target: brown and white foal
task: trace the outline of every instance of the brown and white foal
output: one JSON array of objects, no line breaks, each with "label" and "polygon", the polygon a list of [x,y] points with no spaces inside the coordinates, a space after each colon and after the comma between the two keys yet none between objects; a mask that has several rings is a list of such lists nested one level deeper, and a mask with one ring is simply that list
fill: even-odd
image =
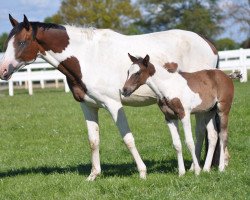
[{"label": "brown and white foal", "polygon": [[[219,164],[219,170],[223,171],[225,167],[225,150],[227,146],[228,134],[228,116],[232,104],[234,93],[234,88],[232,80],[220,70],[204,70],[192,73],[177,72],[177,63],[167,63],[163,66],[155,66],[149,62],[149,58],[148,54],[145,58],[137,58],[128,54],[133,63],[128,72],[128,77],[123,88],[122,94],[125,96],[131,95],[137,88],[146,83],[158,96],[158,104],[164,115],[172,136],[173,144],[177,152],[177,156],[179,168],[179,175],[183,175],[185,173],[185,169],[183,160],[181,143],[178,131],[178,118],[182,122],[185,135],[185,141],[191,153],[193,161],[193,166],[196,174],[200,174],[200,168],[198,160],[200,156],[200,152],[195,152],[195,148],[191,129],[190,114],[196,114],[196,120],[203,120],[206,124],[208,131],[209,148],[204,167],[204,170],[209,171],[210,168],[215,147],[218,138],[214,118],[215,114],[218,113],[220,121],[220,132],[219,130],[220,148],[221,154]],[[198,133],[195,134],[199,137]],[[202,144],[197,144],[197,146]]]}]

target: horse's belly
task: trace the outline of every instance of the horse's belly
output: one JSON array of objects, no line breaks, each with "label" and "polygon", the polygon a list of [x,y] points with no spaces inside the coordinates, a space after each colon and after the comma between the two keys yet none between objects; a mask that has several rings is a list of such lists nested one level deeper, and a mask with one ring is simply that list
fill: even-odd
[{"label": "horse's belly", "polygon": [[151,105],[156,103],[156,100],[157,98],[154,92],[146,85],[143,85],[137,89],[131,96],[127,97],[122,96],[121,99],[123,105],[133,106],[138,107]]}]

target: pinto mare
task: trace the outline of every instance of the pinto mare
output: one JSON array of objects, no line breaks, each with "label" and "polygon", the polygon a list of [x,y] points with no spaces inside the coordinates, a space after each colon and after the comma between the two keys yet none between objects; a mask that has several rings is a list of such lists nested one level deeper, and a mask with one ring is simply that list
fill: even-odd
[{"label": "pinto mare", "polygon": [[78,28],[70,26],[65,26],[47,23],[33,22],[29,22],[26,15],[21,23],[9,16],[13,28],[11,31],[7,40],[7,48],[0,65],[0,78],[6,80],[10,78],[13,73],[22,67],[32,62],[39,56],[51,64],[65,75],[72,93],[76,101],[80,102],[86,121],[88,132],[88,137],[91,149],[92,170],[87,180],[94,180],[101,171],[99,152],[99,136],[98,113],[98,108],[104,108],[108,110],[116,124],[121,135],[126,145],[130,151],[136,163],[141,178],[146,178],[146,167],[139,154],[135,145],[133,136],[129,128],[122,104],[137,106],[142,106],[156,103],[156,96],[149,87],[145,85],[135,92],[131,97],[127,98],[121,96],[120,92],[127,77],[126,74],[130,65],[130,61],[127,56],[127,51],[139,55],[150,53],[154,62],[159,65],[164,63],[173,61],[177,62],[180,70],[188,72],[211,68],[215,68],[218,56],[213,46],[201,37],[193,32],[178,30],[173,30],[142,35],[129,36],[123,35],[108,29],[104,29]]},{"label": "pinto mare", "polygon": [[138,88],[145,83],[155,92],[158,97],[158,104],[161,110],[165,115],[166,122],[170,130],[174,146],[177,152],[177,156],[179,169],[179,175],[183,175],[185,173],[185,169],[183,160],[181,143],[178,131],[178,119],[180,119],[183,125],[186,143],[191,153],[193,161],[194,169],[196,174],[200,174],[200,167],[196,155],[194,143],[191,128],[190,114],[195,113],[197,119],[205,119],[206,125],[212,127],[213,131],[208,131],[208,140],[209,140],[207,157],[205,163],[204,169],[209,171],[211,164],[213,155],[217,141],[217,133],[214,118],[216,113],[218,114],[220,122],[220,133],[219,131],[220,150],[221,154],[219,164],[219,170],[224,172],[225,164],[225,157],[224,153],[227,146],[228,134],[228,116],[232,104],[234,93],[234,88],[232,80],[224,73],[219,70],[204,70],[192,73],[182,72],[177,72],[177,63],[167,63],[163,66],[155,65],[149,62],[149,58],[148,54],[145,58],[137,58],[128,54],[133,63],[128,72],[128,77],[123,88],[122,94],[126,96],[130,95]]}]

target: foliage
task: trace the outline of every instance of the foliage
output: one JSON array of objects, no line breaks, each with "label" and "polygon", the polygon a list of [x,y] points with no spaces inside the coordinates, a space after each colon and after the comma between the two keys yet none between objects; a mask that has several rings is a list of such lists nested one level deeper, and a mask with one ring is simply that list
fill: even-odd
[{"label": "foliage", "polygon": [[146,11],[143,17],[144,21],[142,21],[140,25],[145,32],[157,31],[171,29],[175,28],[179,28],[192,31],[200,34],[208,38],[214,38],[219,34],[222,29],[219,22],[222,18],[222,16],[218,6],[216,0],[211,1],[211,0],[202,1],[196,0],[187,1],[183,0],[140,0],[140,3]]},{"label": "foliage", "polygon": [[245,48],[250,48],[250,37],[248,38],[242,42],[240,46],[242,46],[240,47],[247,49]]},{"label": "foliage", "polygon": [[0,37],[0,52],[4,51],[5,40],[6,41],[8,37],[8,34],[7,33],[3,33]]},{"label": "foliage", "polygon": [[[235,82],[235,98],[230,115],[229,130],[229,149],[231,157],[228,167],[224,173],[220,173],[215,168],[209,173],[202,172],[198,177],[189,171],[184,177],[178,177],[177,159],[175,151],[172,147],[171,138],[166,126],[162,115],[156,105],[139,108],[125,107],[125,111],[139,151],[148,168],[148,180],[140,180],[135,164],[129,152],[125,146],[108,112],[102,109],[100,111],[100,125],[101,137],[100,149],[102,168],[102,176],[92,183],[85,181],[90,171],[90,150],[87,137],[87,131],[79,104],[74,101],[71,94],[64,93],[62,89],[34,89],[34,96],[29,96],[27,91],[16,89],[14,97],[9,97],[7,90],[1,91],[0,134],[0,199],[115,199],[183,199],[187,200],[200,199],[249,199],[250,187],[249,172],[248,168],[250,164],[249,153],[250,111],[249,107],[250,97],[250,82],[244,83]],[[191,157],[183,140],[183,154],[187,169],[190,165]],[[181,138],[184,136],[182,131]]]},{"label": "foliage", "polygon": [[215,47],[216,45],[217,50],[221,51],[226,50],[238,49],[239,47],[240,46],[231,39],[229,38],[222,38],[224,39],[220,39],[215,42]]},{"label": "foliage", "polygon": [[63,23],[85,26],[86,25],[92,25],[97,28],[109,28],[127,33],[130,32],[137,32],[136,27],[132,24],[140,19],[140,13],[138,9],[134,8],[129,0],[88,0],[84,1],[80,0],[63,0],[61,4],[60,10],[54,15],[45,19],[46,22]]}]

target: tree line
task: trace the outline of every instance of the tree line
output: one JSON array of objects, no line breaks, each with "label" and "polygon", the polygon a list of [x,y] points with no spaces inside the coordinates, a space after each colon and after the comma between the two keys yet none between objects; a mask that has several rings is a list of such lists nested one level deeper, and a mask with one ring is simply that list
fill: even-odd
[{"label": "tree line", "polygon": [[[165,30],[174,29],[181,29],[193,31],[205,37],[214,43],[218,50],[222,50],[235,49],[241,47],[246,48],[250,48],[250,13],[249,2],[245,4],[225,5],[222,10],[221,6],[218,6],[219,0],[142,0],[138,0],[131,2],[131,0],[62,0],[61,5],[57,13],[51,16],[45,18],[44,22],[62,24],[72,24],[78,26],[93,26],[97,28],[110,28],[121,33],[128,34],[139,34]],[[237,43],[230,38],[216,39],[218,35],[225,31],[225,27],[222,25],[230,16],[234,24],[241,24],[242,30],[248,33],[248,38],[240,44]],[[6,32],[0,36],[0,49],[3,49],[4,42],[7,37]]]}]

